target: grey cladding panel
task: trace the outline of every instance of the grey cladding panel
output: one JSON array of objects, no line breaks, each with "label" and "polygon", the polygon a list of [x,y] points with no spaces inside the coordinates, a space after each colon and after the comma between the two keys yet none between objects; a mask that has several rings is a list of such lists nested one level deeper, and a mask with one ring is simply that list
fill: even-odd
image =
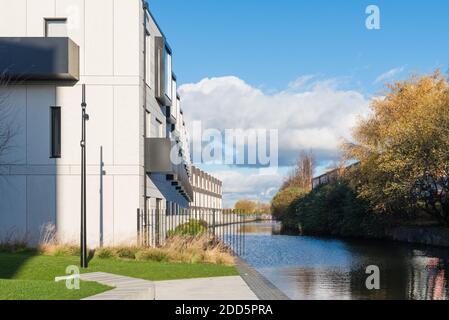
[{"label": "grey cladding panel", "polygon": [[170,157],[171,147],[171,141],[166,138],[145,138],[145,168],[147,172],[156,173],[170,173],[173,171],[172,164]]}]

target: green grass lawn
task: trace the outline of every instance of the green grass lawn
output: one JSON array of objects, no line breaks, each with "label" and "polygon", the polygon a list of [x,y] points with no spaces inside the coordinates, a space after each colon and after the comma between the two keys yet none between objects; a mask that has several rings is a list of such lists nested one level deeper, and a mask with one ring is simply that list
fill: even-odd
[{"label": "green grass lawn", "polygon": [[[66,267],[70,265],[79,265],[79,257],[59,257],[36,255],[29,253],[20,254],[0,253],[0,300],[9,299],[41,299],[45,300],[60,299],[80,299],[112,289],[96,283],[81,282],[80,290],[67,290],[64,283],[54,283],[55,276],[64,276]],[[239,275],[234,267],[218,265],[202,264],[180,264],[145,261],[129,261],[113,259],[103,259],[95,258],[90,261],[89,269],[81,270],[82,273],[95,272],[104,272],[150,280],[165,280],[195,278]]]},{"label": "green grass lawn", "polygon": [[80,286],[80,290],[68,290],[65,285],[65,281],[56,283],[51,281],[31,280],[8,280],[0,279],[0,300],[77,300],[103,292],[110,290],[113,288],[92,282],[81,282]]}]

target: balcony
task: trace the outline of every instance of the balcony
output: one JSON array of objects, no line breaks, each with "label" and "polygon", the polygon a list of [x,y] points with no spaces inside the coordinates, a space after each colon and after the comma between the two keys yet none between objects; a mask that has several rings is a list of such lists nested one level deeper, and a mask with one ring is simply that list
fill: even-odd
[{"label": "balcony", "polygon": [[79,81],[79,46],[67,37],[54,38],[36,37],[0,37],[0,72],[3,79],[14,81],[34,82],[45,81],[60,81],[75,82]]},{"label": "balcony", "polygon": [[145,138],[145,169],[147,173],[152,173],[165,174],[168,181],[171,181],[172,186],[182,194],[189,202],[193,201],[193,189],[190,183],[188,172],[187,164],[183,162],[179,164],[174,164],[171,160],[170,154],[174,143],[169,138]]},{"label": "balcony", "polygon": [[145,168],[147,173],[164,173],[169,174],[173,172],[173,165],[170,158],[170,154],[172,146],[172,142],[166,138],[145,138]]}]

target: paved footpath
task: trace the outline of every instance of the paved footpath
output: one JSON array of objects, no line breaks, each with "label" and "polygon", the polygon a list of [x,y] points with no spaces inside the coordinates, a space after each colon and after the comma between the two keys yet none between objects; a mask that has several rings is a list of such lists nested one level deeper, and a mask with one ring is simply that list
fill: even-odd
[{"label": "paved footpath", "polygon": [[252,291],[241,277],[237,276],[223,277],[205,278],[181,280],[159,281],[151,281],[116,275],[106,273],[96,272],[96,273],[81,274],[81,279],[87,281],[94,281],[102,284],[111,286],[116,288],[111,290],[85,299],[86,300],[258,300],[257,296]]}]

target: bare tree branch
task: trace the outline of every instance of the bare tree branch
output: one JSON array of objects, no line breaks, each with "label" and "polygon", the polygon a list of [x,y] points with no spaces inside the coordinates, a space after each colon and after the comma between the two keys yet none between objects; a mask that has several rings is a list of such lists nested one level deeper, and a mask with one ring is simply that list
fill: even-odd
[{"label": "bare tree branch", "polygon": [[15,122],[15,116],[17,111],[13,104],[11,100],[11,87],[16,84],[9,78],[7,74],[7,69],[0,74],[0,166],[9,152],[14,148],[14,138],[18,135],[19,131],[19,126]]},{"label": "bare tree branch", "polygon": [[312,151],[308,152],[302,151],[293,170],[291,171],[281,187],[281,190],[291,187],[297,187],[306,190],[311,190],[313,176],[315,165],[315,160],[314,155]]}]

